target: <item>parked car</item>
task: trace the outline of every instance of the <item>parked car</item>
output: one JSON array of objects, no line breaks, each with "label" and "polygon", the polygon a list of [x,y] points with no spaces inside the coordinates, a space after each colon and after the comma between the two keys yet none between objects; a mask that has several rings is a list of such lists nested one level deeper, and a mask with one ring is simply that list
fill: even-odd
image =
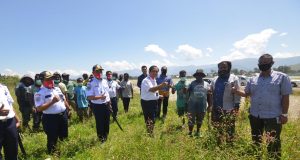
[{"label": "parked car", "polygon": [[296,87],[300,86],[300,80],[291,80],[292,87]]}]

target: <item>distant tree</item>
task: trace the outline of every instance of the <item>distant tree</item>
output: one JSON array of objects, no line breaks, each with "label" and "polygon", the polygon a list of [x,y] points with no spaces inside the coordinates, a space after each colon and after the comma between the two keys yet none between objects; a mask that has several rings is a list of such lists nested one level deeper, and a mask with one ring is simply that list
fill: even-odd
[{"label": "distant tree", "polygon": [[256,66],[254,69],[254,73],[259,73],[260,71]]},{"label": "distant tree", "polygon": [[292,72],[291,67],[287,66],[279,66],[278,68],[274,68],[274,70],[279,71],[285,73],[292,73],[293,71]]},{"label": "distant tree", "polygon": [[238,73],[239,75],[239,70],[235,68],[231,70],[232,73],[237,75]]}]

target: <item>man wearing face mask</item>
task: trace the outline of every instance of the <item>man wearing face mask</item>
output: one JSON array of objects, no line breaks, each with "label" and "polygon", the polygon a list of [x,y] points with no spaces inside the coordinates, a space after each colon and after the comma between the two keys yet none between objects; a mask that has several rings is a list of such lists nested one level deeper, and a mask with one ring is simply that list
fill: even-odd
[{"label": "man wearing face mask", "polygon": [[22,115],[23,124],[22,122],[22,124],[24,128],[28,128],[29,126],[30,116],[32,112],[33,108],[31,101],[32,96],[30,92],[30,86],[34,84],[34,80],[32,79],[30,75],[24,75],[20,80],[20,82],[15,89],[15,94],[17,98],[17,101],[19,105],[19,109]]},{"label": "man wearing face mask", "polygon": [[53,75],[49,71],[45,71],[40,73],[43,86],[34,96],[35,101],[35,105],[38,112],[43,112],[42,121],[43,127],[45,132],[47,136],[47,145],[48,153],[52,154],[55,150],[58,138],[61,140],[63,140],[68,137],[68,112],[70,108],[66,100],[66,98],[59,88],[54,86]]},{"label": "man wearing face mask", "polygon": [[74,94],[75,84],[72,80],[71,82],[69,78],[70,75],[66,73],[63,73],[62,76],[63,82],[65,85],[67,89],[67,100],[68,104],[72,107],[75,112],[77,112],[76,104],[74,98]]},{"label": "man wearing face mask", "polygon": [[37,112],[34,102],[34,94],[38,92],[42,86],[42,82],[40,78],[40,76],[41,75],[37,74],[36,73],[34,83],[31,87],[31,94],[32,96],[31,101],[31,105],[34,106],[33,109],[33,129],[34,131],[38,131],[40,127],[41,117],[42,119],[42,114],[41,112]]},{"label": "man wearing face mask", "polygon": [[192,81],[188,88],[188,118],[189,122],[188,123],[189,127],[189,131],[188,135],[192,137],[192,134],[195,122],[197,127],[196,129],[195,136],[197,137],[201,136],[200,131],[201,126],[207,109],[207,103],[209,108],[210,106],[211,108],[211,100],[210,87],[208,83],[202,79],[206,76],[202,69],[197,69],[195,73],[192,75],[197,79],[193,81]]},{"label": "man wearing face mask", "polygon": [[167,82],[169,85],[160,89],[159,91],[159,95],[160,95],[163,97],[158,100],[158,106],[156,114],[157,118],[161,117],[160,116],[161,109],[161,105],[163,102],[163,121],[166,118],[168,106],[169,95],[170,87],[173,86],[173,82],[171,77],[166,75],[167,73],[167,67],[165,66],[164,65],[161,69],[161,74],[157,79],[157,84],[159,85],[164,82]]},{"label": "man wearing face mask", "polygon": [[74,90],[75,96],[75,100],[77,107],[77,114],[79,118],[79,119],[82,123],[84,119],[88,118],[88,102],[86,94],[86,86],[83,85],[83,80],[82,78],[78,78],[77,81],[77,85]]},{"label": "man wearing face mask", "polygon": [[66,86],[62,81],[62,80],[61,76],[59,72],[54,72],[53,77],[54,75],[53,79],[54,77],[54,86],[60,88],[60,89],[65,96],[66,98],[67,96],[67,91],[68,91]]},{"label": "man wearing face mask", "polygon": [[[213,125],[218,131],[217,136],[219,145],[225,140],[228,142],[232,142],[234,137],[235,131],[235,125],[236,113],[238,112],[240,103],[240,96],[236,95],[237,94],[232,94],[231,89],[233,87],[240,88],[239,78],[233,74],[230,74],[231,68],[232,66],[230,61],[223,61],[218,64],[218,76],[213,79],[211,83],[211,91],[213,92],[213,96],[212,119]],[[210,107],[209,111],[212,109]]]},{"label": "man wearing face mask", "polygon": [[185,114],[187,111],[187,88],[188,86],[186,78],[186,72],[187,71],[183,70],[179,72],[179,76],[180,80],[178,83],[173,86],[172,90],[172,94],[175,94],[176,90],[177,92],[177,101],[176,99],[177,112],[178,116],[182,118],[182,123],[183,123],[182,127],[184,127],[185,123]]},{"label": "man wearing face mask", "polygon": [[233,93],[238,94],[242,96],[250,96],[250,112],[249,117],[251,129],[252,139],[254,144],[258,146],[260,151],[260,145],[262,141],[264,129],[267,135],[267,142],[268,156],[272,159],[280,159],[281,155],[281,143],[280,136],[282,128],[282,125],[287,123],[288,119],[289,96],[292,92],[292,88],[290,78],[285,74],[277,71],[273,71],[271,68],[274,63],[273,58],[270,54],[263,54],[258,61],[258,66],[260,70],[260,74],[256,76],[251,78],[249,82],[248,82],[244,91],[241,91],[233,87]]},{"label": "man wearing face mask", "polygon": [[96,123],[97,135],[100,141],[103,143],[106,141],[109,133],[110,110],[109,108],[110,106],[109,88],[108,83],[106,79],[103,79],[103,75],[102,74],[103,68],[99,65],[94,65],[92,69],[94,77],[88,84],[86,93],[88,100],[91,100],[91,107],[93,111]]}]

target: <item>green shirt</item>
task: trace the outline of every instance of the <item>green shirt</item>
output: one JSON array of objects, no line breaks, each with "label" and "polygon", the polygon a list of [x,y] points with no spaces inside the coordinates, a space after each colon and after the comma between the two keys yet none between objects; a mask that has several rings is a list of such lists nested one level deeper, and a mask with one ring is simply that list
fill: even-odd
[{"label": "green shirt", "polygon": [[184,89],[187,89],[187,85],[188,86],[186,81],[179,81],[174,87],[174,88],[177,92],[177,100],[176,102],[177,108],[184,108],[187,102],[187,93],[184,93]]}]

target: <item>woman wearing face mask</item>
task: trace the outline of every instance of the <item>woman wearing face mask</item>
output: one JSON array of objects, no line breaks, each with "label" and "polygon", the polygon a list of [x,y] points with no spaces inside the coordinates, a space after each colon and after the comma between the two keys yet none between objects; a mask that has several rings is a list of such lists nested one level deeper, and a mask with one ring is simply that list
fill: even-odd
[{"label": "woman wearing face mask", "polygon": [[178,116],[182,118],[182,123],[183,123],[182,127],[184,127],[185,123],[185,115],[187,111],[187,89],[188,85],[186,79],[186,71],[183,70],[179,72],[179,77],[180,79],[177,84],[176,83],[172,89],[172,94],[176,94],[175,93],[177,90],[177,101],[176,99],[177,112]]},{"label": "woman wearing face mask", "polygon": [[40,73],[43,86],[34,96],[35,102],[36,107],[38,112],[43,112],[42,121],[43,127],[45,132],[47,136],[47,145],[48,153],[52,153],[55,151],[56,145],[58,139],[63,140],[68,137],[68,115],[70,108],[68,104],[64,95],[58,87],[54,87],[53,75],[49,71],[45,71]]},{"label": "woman wearing face mask", "polygon": [[103,79],[103,75],[102,74],[103,68],[99,65],[94,65],[92,69],[94,77],[87,85],[87,89],[86,93],[88,100],[91,100],[91,107],[93,111],[96,123],[97,135],[100,141],[103,143],[107,140],[107,137],[109,133],[110,109],[109,111],[110,103],[109,88],[108,83],[106,79]]}]

